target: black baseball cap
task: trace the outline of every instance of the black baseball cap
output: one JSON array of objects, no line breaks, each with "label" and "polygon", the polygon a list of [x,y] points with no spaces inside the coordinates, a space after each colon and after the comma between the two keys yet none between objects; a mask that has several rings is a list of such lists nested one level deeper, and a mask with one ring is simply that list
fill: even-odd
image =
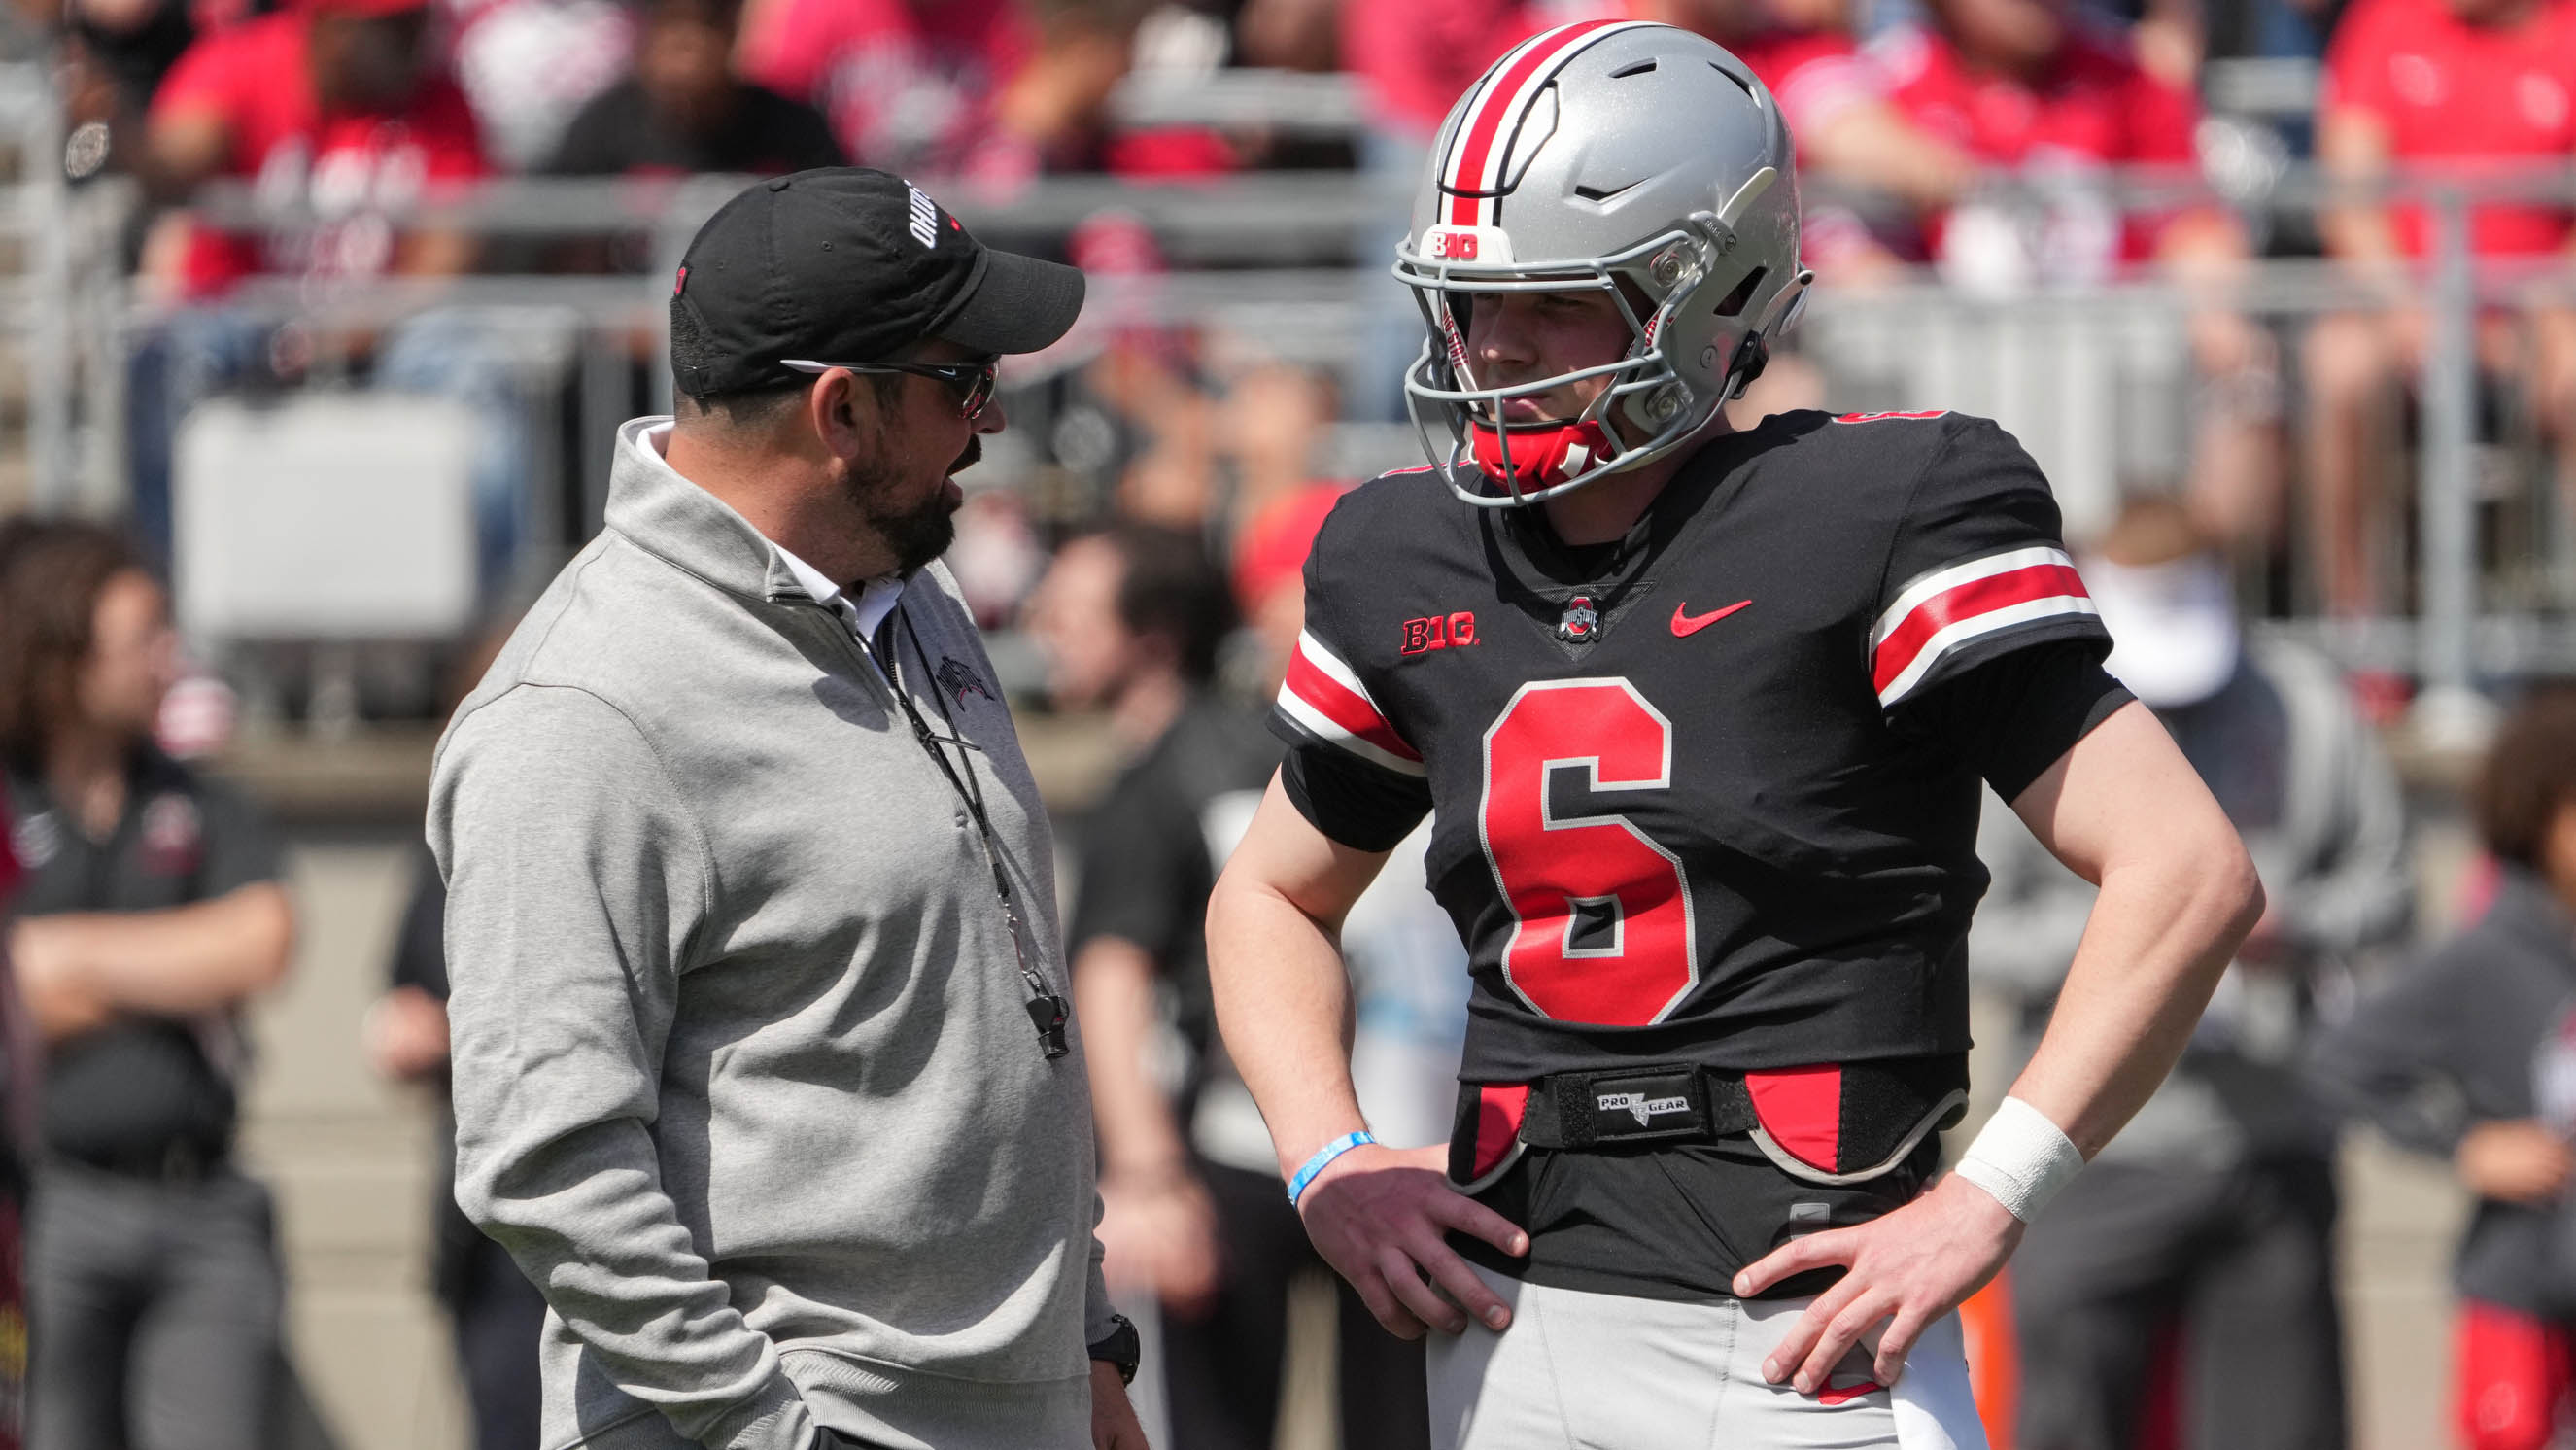
[{"label": "black baseball cap", "polygon": [[899,361],[916,342],[939,337],[980,354],[1028,353],[1050,346],[1070,328],[1082,306],[1085,276],[1073,267],[985,247],[924,192],[898,176],[867,168],[823,168],[755,183],[715,212],[692,239],[674,281],[673,310],[688,313],[704,346],[672,361],[676,385],[687,395],[707,397],[797,383],[805,376],[780,364],[784,358],[846,364]]}]

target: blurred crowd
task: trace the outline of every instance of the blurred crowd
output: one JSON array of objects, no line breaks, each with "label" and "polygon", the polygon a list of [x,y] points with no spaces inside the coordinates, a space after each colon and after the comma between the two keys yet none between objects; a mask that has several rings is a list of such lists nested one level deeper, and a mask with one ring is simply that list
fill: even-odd
[{"label": "blurred crowd", "polygon": [[[1337,173],[1391,197],[1412,187],[1445,109],[1482,68],[1535,27],[1606,13],[1678,23],[1733,47],[1772,88],[1796,134],[1808,204],[1806,253],[1831,299],[1927,279],[1964,297],[2014,298],[2154,278],[2175,289],[2190,435],[2168,487],[2242,560],[2272,567],[2264,605],[2352,618],[2406,612],[2409,393],[2441,331],[2426,296],[2438,220],[2407,186],[2440,179],[2485,188],[2465,219],[2483,290],[2460,361],[2477,372],[2485,437],[2523,454],[2524,488],[2563,530],[2576,489],[2576,250],[2576,10],[2565,0],[926,0],[70,0],[20,5],[63,78],[74,177],[130,174],[149,203],[129,236],[131,270],[159,319],[137,339],[126,428],[135,516],[155,560],[169,556],[171,448],[180,420],[208,395],[302,378],[313,346],[272,299],[343,299],[389,279],[647,270],[653,253],[634,238],[493,238],[439,209],[491,177],[621,177],[649,197],[692,174],[771,174],[846,161],[896,170],[994,214],[1067,173],[1169,188],[1288,172]],[[483,424],[475,467],[480,575],[497,590],[528,548],[558,552],[571,538],[522,539],[547,439],[532,437],[510,348],[468,310],[433,306],[356,339],[356,380],[465,401]],[[1194,506],[1163,453],[1223,444],[1240,362],[1199,352],[1192,329],[1110,317],[1085,328],[1082,351],[1123,353],[1077,383],[1077,421],[1043,440],[1050,462],[1092,467],[1104,418],[1152,518]],[[1118,97],[1258,72],[1340,72],[1359,111],[1343,132],[1265,122],[1135,120]],[[1335,417],[1400,420],[1399,374],[1420,344],[1411,312],[1386,288],[1352,355],[1334,366]],[[1150,276],[1166,266],[1150,229],[1112,210],[1056,238],[1094,276]],[[2337,284],[2328,305],[2285,312],[2247,292],[2252,261],[2323,256]],[[1787,358],[1740,407],[1753,413],[1826,401],[1831,360]],[[1342,261],[1374,272],[1402,222],[1392,201],[1383,234],[1355,238]],[[1109,512],[1098,487],[1046,516],[1047,538]],[[2255,109],[2219,78],[2270,62],[2274,96]],[[2316,163],[2317,187],[2266,190],[2302,161]]]},{"label": "blurred crowd", "polygon": [[[2532,491],[2576,509],[2576,0],[490,0],[19,0],[20,41],[59,68],[74,181],[129,176],[146,199],[126,260],[148,305],[126,390],[133,529],[22,520],[0,529],[0,738],[16,916],[0,1030],[16,1154],[0,1198],[31,1210],[20,1321],[0,1316],[0,1411],[31,1390],[42,1450],[280,1445],[282,1283],[265,1191],[234,1167],[242,1007],[281,979],[294,930],[272,827],[199,759],[211,744],[169,612],[175,440],[204,400],[301,381],[312,351],[290,308],[397,280],[647,271],[652,253],[629,238],[494,242],[439,211],[489,177],[623,177],[648,192],[689,176],[874,164],[999,211],[1068,172],[1171,187],[1297,171],[1403,191],[1459,91],[1533,28],[1610,11],[1688,26],[1738,51],[1775,92],[1800,145],[1808,259],[1831,291],[1937,285],[1971,297],[2037,296],[2150,277],[2172,284],[2191,383],[2188,466],[2081,543],[2123,680],[2164,719],[2249,840],[2273,905],[2168,1087],[2032,1233],[1997,1318],[2020,1363],[2018,1404],[1990,1410],[1999,1446],[2332,1450],[2350,1434],[2334,1261],[2337,1125],[2364,1114],[2398,1142],[2447,1158],[2478,1205],[2461,1246],[2457,1443],[2534,1450],[2576,1432],[2576,1071],[2576,704],[2537,688],[2498,735],[2469,803],[2486,853],[2460,934],[2425,952],[2407,807],[2372,726],[2392,687],[2244,629],[2247,604],[2359,617],[2402,610],[2408,395],[2439,327],[2425,300],[2434,218],[2377,182],[2559,167],[2558,185],[2475,202],[2465,232],[2487,286],[2466,340],[2494,415],[2544,459]],[[1340,425],[1392,419],[1423,328],[1393,288],[1334,366],[1229,346],[1132,302],[1169,268],[1152,228],[1113,209],[1060,239],[1095,282],[1081,348],[1022,378],[1032,457],[971,490],[950,561],[1021,704],[1097,724],[1115,767],[1068,821],[1070,960],[1091,1057],[1112,1283],[1155,1337],[1161,1439],[1178,1450],[1267,1445],[1280,1418],[1291,1283],[1317,1272],[1253,1105],[1214,1034],[1199,924],[1209,886],[1280,754],[1260,721],[1301,625],[1303,553],[1341,487],[1374,467],[1335,450]],[[1390,1142],[1446,1136],[1467,987],[1458,940],[1423,888],[1416,840],[1346,925],[1362,1103]],[[474,570],[494,614],[578,540],[525,536],[544,450],[507,343],[470,309],[432,306],[354,340],[367,386],[462,400],[476,417]],[[1974,970],[2034,1041],[2070,961],[2091,892],[1992,809]],[[446,1205],[434,1278],[471,1387],[479,1450],[533,1447],[535,1295]],[[1363,106],[1353,132],[1122,120],[1121,87],[1233,71],[1348,72]],[[437,1084],[446,1070],[438,883],[426,857],[366,1047],[387,1076]],[[1386,1338],[1345,1294],[1336,1374],[1344,1446],[1421,1443],[1420,1349]],[[2315,103],[2240,114],[2203,95],[2217,62],[2276,61],[2317,81]],[[2323,258],[2333,304],[2289,320],[2248,300],[2255,262]],[[1787,356],[1736,407],[1748,414],[1835,401],[1828,359]],[[2248,161],[2320,167],[2315,208],[2281,214],[2247,203]],[[2292,548],[2307,562],[2301,596],[2249,584]],[[460,646],[451,702],[488,656]]]}]

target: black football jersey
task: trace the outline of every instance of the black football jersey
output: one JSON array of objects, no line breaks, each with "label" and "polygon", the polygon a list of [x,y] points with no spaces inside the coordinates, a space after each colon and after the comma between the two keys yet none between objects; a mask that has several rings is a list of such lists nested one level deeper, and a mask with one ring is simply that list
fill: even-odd
[{"label": "black football jersey", "polygon": [[[1982,663],[2030,648],[2080,646],[2093,676],[2109,641],[2065,552],[2050,489],[2025,451],[1991,421],[1953,414],[1824,415],[1807,411],[1712,441],[1687,463],[1625,540],[1585,551],[1563,547],[1534,512],[1465,506],[1426,468],[1388,474],[1349,493],[1324,524],[1307,565],[1307,622],[1272,718],[1292,743],[1290,794],[1324,834],[1361,849],[1384,849],[1437,805],[1428,865],[1432,888],[1468,946],[1475,978],[1463,1080],[1496,1084],[1644,1059],[1738,1070],[1963,1053],[1968,1045],[1964,939],[1986,876],[1974,853],[1979,794],[1978,721],[1924,728],[1925,702]],[[1335,780],[1329,791],[1299,779],[1300,762]]]}]

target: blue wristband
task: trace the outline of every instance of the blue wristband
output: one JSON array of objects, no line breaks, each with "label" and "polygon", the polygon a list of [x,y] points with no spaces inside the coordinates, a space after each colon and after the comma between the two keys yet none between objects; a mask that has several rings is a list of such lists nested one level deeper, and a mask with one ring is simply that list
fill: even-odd
[{"label": "blue wristband", "polygon": [[1373,1134],[1364,1130],[1348,1134],[1327,1144],[1313,1155],[1288,1182],[1286,1189],[1288,1199],[1293,1207],[1297,1205],[1304,1190],[1317,1175],[1340,1156],[1356,1147],[1377,1142]]}]

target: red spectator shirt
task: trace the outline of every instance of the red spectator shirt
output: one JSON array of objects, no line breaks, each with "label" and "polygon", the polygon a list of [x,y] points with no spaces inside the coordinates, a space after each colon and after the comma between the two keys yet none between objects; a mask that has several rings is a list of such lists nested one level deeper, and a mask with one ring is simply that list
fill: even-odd
[{"label": "red spectator shirt", "polygon": [[202,38],[182,57],[154,99],[153,121],[211,113],[223,121],[231,143],[217,175],[251,180],[264,198],[309,205],[319,224],[253,236],[219,232],[201,225],[193,230],[184,266],[187,296],[214,297],[251,274],[362,278],[382,274],[392,263],[397,235],[383,211],[482,176],[486,169],[472,114],[462,93],[443,75],[427,80],[408,106],[396,113],[323,112],[308,75],[306,16],[284,11]]},{"label": "red spectator shirt", "polygon": [[1551,25],[1592,17],[1587,13],[1564,13],[1523,0],[1420,0],[1411,4],[1360,2],[1341,7],[1341,40],[1344,65],[1362,81],[1374,118],[1380,125],[1430,143],[1453,104],[1482,73],[1519,41]]},{"label": "red spectator shirt", "polygon": [[[2341,21],[2329,50],[2323,109],[2364,111],[2386,127],[2396,162],[2576,159],[2576,0],[2544,0],[2536,13],[2512,29],[2473,26],[2459,20],[2438,0],[2358,0]],[[2548,253],[2566,244],[2572,221],[2566,206],[2495,204],[2473,210],[2473,249],[2487,255]],[[2410,256],[2423,256],[2429,245],[2427,218],[2418,207],[2400,206],[2391,212],[2401,248]]]},{"label": "red spectator shirt", "polygon": [[1012,0],[782,0],[745,35],[742,53],[746,78],[822,110],[854,164],[939,175],[981,172],[987,163],[978,153],[992,137],[993,100],[1031,55],[1035,42],[1026,17]]},{"label": "red spectator shirt", "polygon": [[[1930,29],[1910,27],[1891,33],[1873,46],[1900,110],[1918,126],[1959,146],[1987,166],[2073,179],[2114,166],[2194,164],[2198,106],[2195,97],[2148,74],[2116,38],[2071,30],[2049,70],[2035,85],[2012,76],[1974,71],[1948,40]],[[2157,219],[2115,216],[2105,201],[2084,198],[2078,189],[2052,208],[2031,240],[2032,262],[2050,283],[2100,281],[2121,264],[2135,264],[2152,254]],[[1944,258],[1951,236],[1953,217],[1943,216],[1929,222],[1927,241],[1934,256]]]},{"label": "red spectator shirt", "polygon": [[1819,126],[1853,103],[1885,100],[1886,86],[1878,68],[1863,56],[1849,36],[1824,30],[1778,30],[1735,40],[1719,39],[1771,90],[1793,134]]}]

